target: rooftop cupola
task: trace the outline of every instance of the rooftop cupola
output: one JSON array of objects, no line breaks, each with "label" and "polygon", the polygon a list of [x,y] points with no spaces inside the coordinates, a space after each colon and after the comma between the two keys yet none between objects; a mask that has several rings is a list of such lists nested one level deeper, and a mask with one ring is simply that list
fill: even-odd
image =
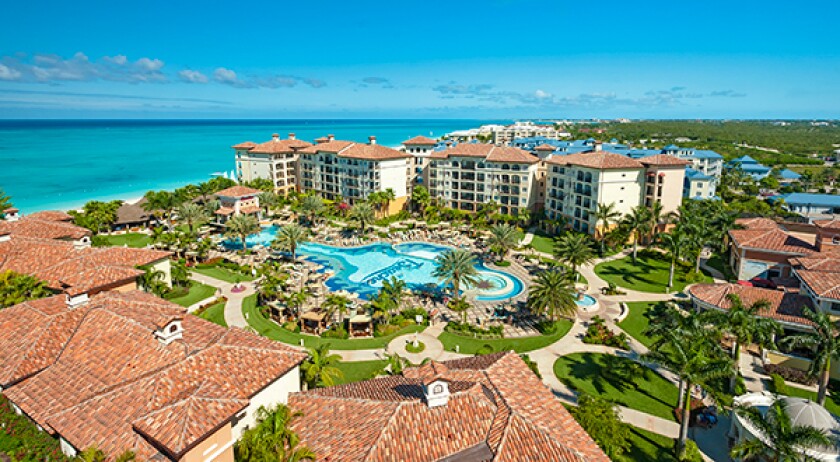
[{"label": "rooftop cupola", "polygon": [[445,377],[448,372],[448,368],[444,365],[435,361],[431,361],[419,368],[419,376],[422,381],[424,398],[428,406],[431,408],[447,405],[450,396],[449,385],[449,380]]},{"label": "rooftop cupola", "polygon": [[598,141],[595,141],[593,147],[594,145],[594,151],[602,151],[602,142]]},{"label": "rooftop cupola", "polygon": [[18,221],[20,218],[20,214],[19,209],[12,207],[3,210],[0,216],[4,216],[6,221]]},{"label": "rooftop cupola", "polygon": [[172,318],[164,325],[159,327],[154,331],[154,335],[162,344],[167,345],[176,340],[183,339],[182,318]]},{"label": "rooftop cupola", "polygon": [[279,141],[279,134],[277,133],[275,133],[271,135],[274,142]]},{"label": "rooftop cupola", "polygon": [[295,140],[296,138],[296,134],[294,133],[289,133],[288,135],[288,139],[291,140]]},{"label": "rooftop cupola", "polygon": [[328,134],[327,137],[328,142],[331,142],[335,140],[335,136],[332,134]]},{"label": "rooftop cupola", "polygon": [[376,136],[369,136],[369,144],[371,145],[375,145],[376,143]]}]

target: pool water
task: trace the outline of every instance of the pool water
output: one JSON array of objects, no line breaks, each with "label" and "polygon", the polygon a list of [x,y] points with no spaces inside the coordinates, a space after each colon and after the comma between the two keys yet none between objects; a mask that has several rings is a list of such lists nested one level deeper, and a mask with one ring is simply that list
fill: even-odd
[{"label": "pool water", "polygon": [[595,298],[589,295],[582,295],[584,296],[580,299],[576,299],[575,302],[578,306],[585,307],[583,308],[594,306],[597,302]]},{"label": "pool water", "polygon": [[[324,270],[334,273],[326,282],[328,288],[333,291],[344,290],[356,293],[368,299],[376,295],[381,287],[383,281],[395,277],[406,282],[410,289],[416,290],[432,288],[437,291],[443,284],[432,274],[436,266],[433,259],[450,248],[445,246],[426,243],[406,243],[393,245],[388,243],[378,243],[357,247],[337,247],[314,243],[307,243],[298,246],[298,253],[312,261],[324,266]],[[504,300],[518,295],[523,289],[523,284],[519,279],[509,274],[487,268],[478,263],[477,268],[481,282],[474,287],[464,287],[465,292],[474,294],[477,300]]]},{"label": "pool water", "polygon": [[[274,225],[266,227],[262,227],[259,233],[250,235],[246,239],[246,245],[249,249],[256,245],[260,245],[267,247],[272,243],[279,228],[279,226]],[[226,248],[238,250],[242,248],[241,240],[238,238],[228,238],[223,241],[223,244]]]}]

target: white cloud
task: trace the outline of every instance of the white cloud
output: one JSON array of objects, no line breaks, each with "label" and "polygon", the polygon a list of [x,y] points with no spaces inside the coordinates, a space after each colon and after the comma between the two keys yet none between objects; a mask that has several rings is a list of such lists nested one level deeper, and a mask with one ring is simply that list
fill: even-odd
[{"label": "white cloud", "polygon": [[203,84],[208,83],[209,80],[207,76],[202,73],[198,71],[188,70],[182,70],[178,72],[179,78],[183,81],[189,83],[196,83]]},{"label": "white cloud", "polygon": [[10,81],[17,80],[21,77],[21,73],[0,63],[0,80],[8,80]]},{"label": "white cloud", "polygon": [[83,53],[79,52],[68,58],[52,54],[37,54],[30,57],[24,56],[10,56],[0,57],[0,63],[9,70],[5,72],[6,80],[12,80],[25,82],[54,83],[62,81],[88,81],[103,80],[135,83],[144,82],[164,82],[168,79],[163,73],[164,62],[160,60],[144,57],[131,63],[125,55],[105,56],[95,62]]},{"label": "white cloud", "polygon": [[535,91],[535,97],[539,99],[547,99],[552,97],[552,95],[551,94],[540,89],[539,89]]},{"label": "white cloud", "polygon": [[239,79],[236,72],[232,70],[223,67],[219,67],[214,71],[213,76],[216,82],[241,88],[249,88],[254,86],[249,83]]}]

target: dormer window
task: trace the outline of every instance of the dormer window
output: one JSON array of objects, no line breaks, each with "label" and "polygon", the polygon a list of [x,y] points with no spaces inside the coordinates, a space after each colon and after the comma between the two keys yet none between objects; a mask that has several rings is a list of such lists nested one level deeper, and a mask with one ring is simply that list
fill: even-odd
[{"label": "dormer window", "polygon": [[442,379],[438,379],[424,386],[424,393],[427,404],[430,408],[441,406],[445,406],[448,402],[450,394],[447,380]]},{"label": "dormer window", "polygon": [[173,319],[161,328],[157,329],[154,333],[155,336],[162,344],[167,345],[176,340],[179,340],[183,338],[182,323],[182,319]]}]

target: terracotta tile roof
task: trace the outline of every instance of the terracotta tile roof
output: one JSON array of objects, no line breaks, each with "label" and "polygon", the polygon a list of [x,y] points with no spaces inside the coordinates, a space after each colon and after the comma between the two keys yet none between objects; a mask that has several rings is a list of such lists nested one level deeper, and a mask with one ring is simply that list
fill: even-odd
[{"label": "terracotta tile roof", "polygon": [[756,229],[730,230],[729,235],[738,248],[748,248],[760,250],[764,250],[801,255],[807,255],[816,251],[816,248],[811,244],[791,235],[777,227],[768,229]]},{"label": "terracotta tile roof", "polygon": [[233,207],[221,207],[214,212],[217,215],[229,215],[233,214],[235,210],[234,209]]},{"label": "terracotta tile roof", "polygon": [[412,155],[378,144],[368,144],[345,141],[334,140],[316,144],[302,150],[301,153],[308,154],[315,154],[319,152],[336,153],[339,157],[369,160],[389,160],[409,158]]},{"label": "terracotta tile roof", "polygon": [[790,258],[789,261],[792,265],[798,269],[820,272],[831,272],[840,273],[840,253],[834,252],[822,252],[820,253],[815,253],[805,257],[798,257]]},{"label": "terracotta tile roof", "polygon": [[[246,406],[255,394],[299,365],[305,357],[304,353],[237,328],[227,329],[191,315],[185,315],[182,307],[141,292],[106,292],[92,298],[87,304],[73,310],[63,309],[53,300],[46,330],[64,316],[77,316],[60,337],[47,348],[35,348],[48,332],[34,333],[22,340],[1,339],[0,364],[14,366],[21,371],[26,362],[19,359],[33,355],[40,360],[37,373],[4,390],[7,397],[46,430],[59,434],[77,448],[85,448],[95,444],[108,454],[118,454],[128,449],[136,451],[139,460],[155,459],[160,451],[176,459]],[[32,327],[30,321],[43,317],[44,308],[37,310],[32,302],[0,311],[0,326],[14,332]],[[154,328],[170,320],[182,318],[183,338],[166,345],[153,336]],[[146,438],[157,443],[159,449],[148,442]]]},{"label": "terracotta tile roof", "polygon": [[840,300],[840,273],[819,271],[801,270],[797,270],[796,273],[801,280],[819,297],[829,298],[833,299]]},{"label": "terracotta tile roof", "polygon": [[252,153],[262,153],[269,154],[280,153],[289,154],[297,152],[298,150],[312,146],[312,144],[303,140],[293,139],[279,139],[279,137],[263,143],[255,145],[250,151]]},{"label": "terracotta tile roof", "polygon": [[436,140],[423,136],[417,136],[402,142],[403,145],[434,145],[438,142]]},{"label": "terracotta tile roof", "polygon": [[12,222],[4,221],[0,221],[0,234],[10,234],[13,236],[21,236],[48,239],[70,239],[75,240],[92,235],[91,231],[87,229],[68,222],[47,220],[26,216],[17,221]]},{"label": "terracotta tile roof", "polygon": [[830,220],[814,220],[813,223],[819,228],[823,229],[827,229],[840,230],[840,219],[834,219]]},{"label": "terracotta tile roof", "polygon": [[753,218],[740,218],[735,220],[735,224],[742,226],[746,229],[754,230],[757,229],[779,229],[778,223],[771,219],[762,217],[757,217]]},{"label": "terracotta tile roof", "polygon": [[681,166],[683,167],[692,163],[676,157],[671,155],[663,154],[659,154],[657,155],[649,156],[638,159],[643,165],[652,166]]},{"label": "terracotta tile roof", "polygon": [[257,143],[251,141],[247,141],[232,146],[233,149],[244,150],[248,150],[253,148],[258,145],[257,144]]},{"label": "terracotta tile roof", "polygon": [[245,214],[256,213],[256,212],[260,211],[260,207],[254,206],[245,206],[240,208],[240,213]]},{"label": "terracotta tile roof", "polygon": [[434,153],[431,157],[437,159],[444,159],[451,156],[460,157],[474,157],[483,158],[489,162],[525,163],[532,164],[539,162],[539,158],[526,151],[518,148],[481,143],[462,143],[448,149]]},{"label": "terracotta tile roof", "polygon": [[546,144],[542,144],[540,145],[535,147],[534,150],[539,151],[553,152],[556,148],[553,146]]},{"label": "terracotta tile roof", "polygon": [[642,163],[627,156],[605,151],[586,151],[588,152],[578,153],[562,156],[552,156],[546,162],[558,165],[572,165],[602,170],[609,169],[640,169],[645,167]]},{"label": "terracotta tile roof", "polygon": [[[303,443],[316,451],[319,461],[405,461],[472,460],[479,454],[491,455],[485,460],[521,461],[608,461],[607,457],[521,359],[513,352],[437,363],[406,369],[401,376],[386,377],[335,387],[291,394],[289,405],[304,414],[292,425]],[[445,405],[429,408],[423,397],[423,383],[433,378],[446,379],[450,384],[450,397]]]},{"label": "terracotta tile roof", "polygon": [[12,236],[10,240],[0,243],[0,272],[10,271],[32,275],[47,282],[48,287],[57,290],[66,290],[74,294],[92,291],[132,280],[142,273],[136,267],[153,263],[169,257],[172,253],[158,250],[118,247],[94,248],[75,248],[72,243],[63,241]]},{"label": "terracotta tile roof", "polygon": [[65,212],[61,211],[40,211],[27,215],[28,218],[48,221],[65,222],[69,222],[74,218]]},{"label": "terracotta tile roof", "polygon": [[258,195],[264,191],[240,185],[236,185],[229,188],[224,189],[215,193],[216,196],[231,197],[241,197],[245,196]]},{"label": "terracotta tile roof", "polygon": [[796,324],[811,325],[809,321],[802,316],[803,307],[813,308],[810,298],[793,292],[744,286],[730,283],[721,283],[717,284],[697,284],[689,288],[689,294],[692,298],[724,310],[731,308],[731,303],[728,298],[729,293],[738,295],[744,305],[749,306],[761,300],[765,300],[770,303],[770,307],[760,312],[762,316]]}]

